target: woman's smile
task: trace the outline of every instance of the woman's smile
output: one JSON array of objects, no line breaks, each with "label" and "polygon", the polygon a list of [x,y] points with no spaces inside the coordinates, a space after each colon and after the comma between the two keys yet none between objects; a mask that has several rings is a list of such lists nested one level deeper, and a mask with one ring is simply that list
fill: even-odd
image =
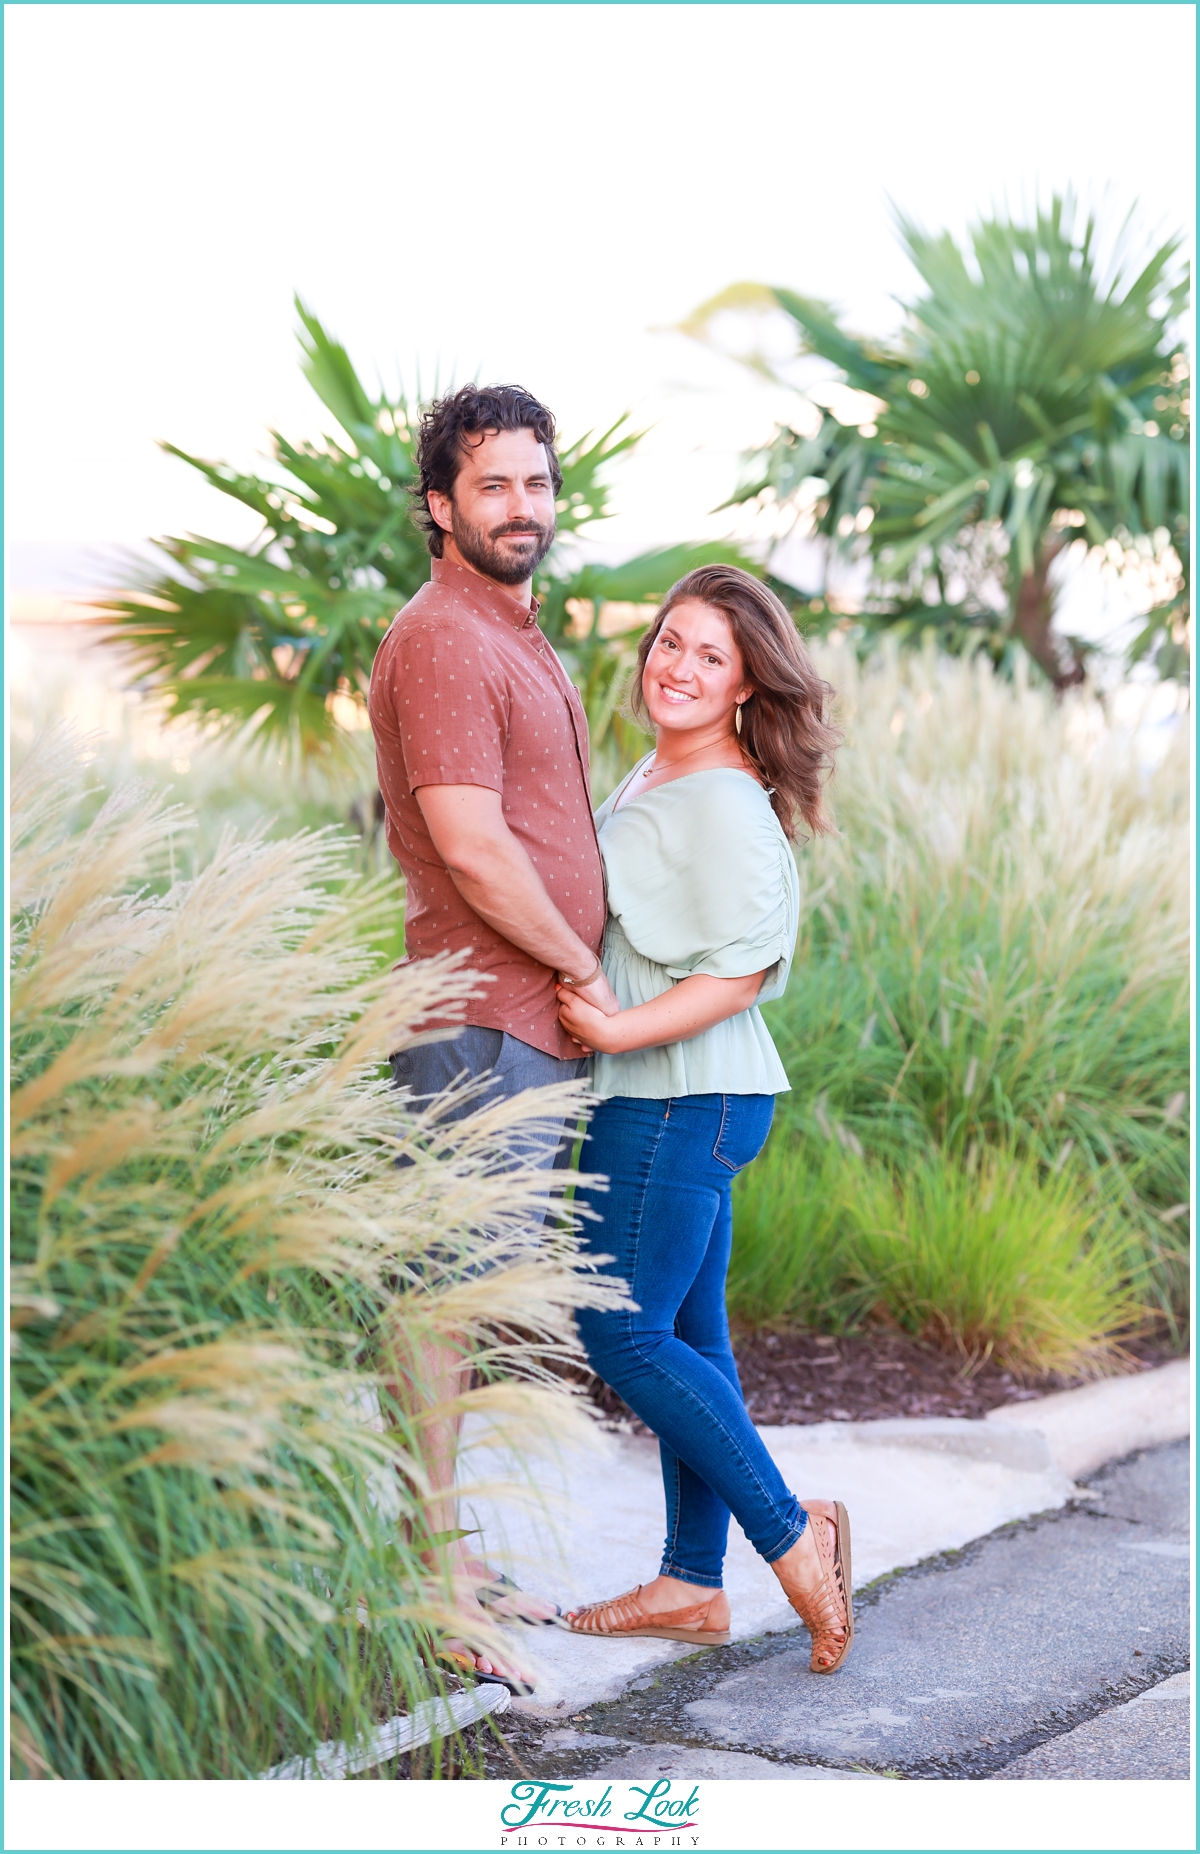
[{"label": "woman's smile", "polygon": [[742,659],[726,617],[707,603],[687,598],[673,607],[654,641],[643,673],[642,688],[650,718],[657,728],[672,731],[686,730],[690,738],[711,728],[716,742],[732,735],[736,703],[748,695]]}]

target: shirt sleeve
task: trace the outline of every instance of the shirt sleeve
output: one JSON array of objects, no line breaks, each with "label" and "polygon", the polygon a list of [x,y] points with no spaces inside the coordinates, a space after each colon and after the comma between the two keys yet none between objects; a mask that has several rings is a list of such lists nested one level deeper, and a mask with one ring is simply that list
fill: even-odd
[{"label": "shirt sleeve", "polygon": [[423,785],[475,785],[504,792],[504,758],[511,704],[504,670],[476,640],[449,626],[427,625],[412,630],[399,644],[394,656],[394,702],[410,792]]},{"label": "shirt sleeve", "polygon": [[690,786],[681,780],[619,810],[602,837],[611,908],[632,948],[679,980],[700,972],[728,979],[765,971],[761,997],[772,995],[790,965],[798,923],[798,884],[792,856],[762,792],[746,783],[746,792],[726,782]]}]

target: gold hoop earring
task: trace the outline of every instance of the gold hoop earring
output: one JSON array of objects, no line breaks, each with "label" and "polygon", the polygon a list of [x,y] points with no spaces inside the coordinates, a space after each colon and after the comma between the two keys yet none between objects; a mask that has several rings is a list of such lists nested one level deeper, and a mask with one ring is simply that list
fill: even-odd
[{"label": "gold hoop earring", "polygon": [[735,706],[735,730],[740,738],[742,731],[742,720],[741,705],[740,703]]}]

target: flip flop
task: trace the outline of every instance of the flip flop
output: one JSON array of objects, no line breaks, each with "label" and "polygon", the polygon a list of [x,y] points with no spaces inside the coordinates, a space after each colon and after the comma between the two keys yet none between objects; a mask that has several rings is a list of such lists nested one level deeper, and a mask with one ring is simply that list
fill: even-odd
[{"label": "flip flop", "polygon": [[[562,1610],[555,1604],[553,1617],[522,1616],[516,1610],[508,1593],[525,1594],[516,1582],[501,1572],[484,1584],[473,1586],[477,1598],[484,1609],[501,1615],[503,1619],[523,1622],[528,1626],[557,1626],[562,1617]],[[509,1614],[505,1618],[500,1608],[501,1603],[509,1604]]]},{"label": "flip flop", "polygon": [[486,1673],[477,1668],[469,1655],[451,1650],[445,1650],[436,1655],[435,1659],[461,1677],[465,1677],[478,1683],[504,1685],[514,1697],[529,1697],[536,1691],[535,1686],[514,1676],[507,1676],[492,1672]]}]

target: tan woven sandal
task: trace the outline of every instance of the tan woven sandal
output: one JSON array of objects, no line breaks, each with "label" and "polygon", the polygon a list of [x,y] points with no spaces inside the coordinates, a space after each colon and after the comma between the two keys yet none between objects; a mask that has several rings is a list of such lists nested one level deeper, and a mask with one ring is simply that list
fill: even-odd
[{"label": "tan woven sandal", "polygon": [[649,1612],[638,1602],[640,1583],[634,1590],[610,1600],[589,1604],[567,1613],[566,1621],[571,1631],[597,1637],[647,1637],[679,1641],[699,1646],[724,1646],[730,1641],[730,1629],[712,1629],[704,1626],[712,1601],[664,1612]]},{"label": "tan woven sandal", "polygon": [[851,1648],[854,1634],[850,1530],[847,1509],[841,1502],[815,1500],[802,1502],[811,1522],[815,1519],[827,1522],[811,1528],[823,1571],[821,1583],[804,1591],[780,1578],[791,1605],[813,1638],[809,1669],[817,1674],[832,1674],[842,1665]]}]

